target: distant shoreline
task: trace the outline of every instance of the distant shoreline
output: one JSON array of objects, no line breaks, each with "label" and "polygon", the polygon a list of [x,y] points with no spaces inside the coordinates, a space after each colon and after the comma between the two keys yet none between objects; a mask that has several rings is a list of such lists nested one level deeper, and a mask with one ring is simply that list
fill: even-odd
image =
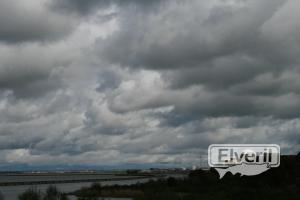
[{"label": "distant shoreline", "polygon": [[[153,173],[141,174],[143,173],[138,174],[118,173],[83,173],[80,172],[76,173],[72,172],[68,173],[56,173],[50,172],[52,173],[26,173],[22,174],[16,173],[12,173],[0,174],[1,176],[14,177],[24,177],[24,181],[0,181],[0,187],[10,186],[31,185],[57,184],[72,183],[96,182],[118,181],[135,180],[139,179],[156,178],[162,178],[168,175],[169,174],[157,174]],[[30,180],[26,181],[27,176],[28,177],[61,177],[61,179],[59,180]],[[111,177],[98,177],[93,178],[93,176],[103,176],[113,176]],[[74,179],[68,179],[65,177],[71,177],[69,176],[74,176]],[[85,176],[90,176],[88,177],[83,177]]]},{"label": "distant shoreline", "polygon": [[90,179],[66,180],[62,180],[36,181],[27,181],[9,182],[0,182],[0,186],[2,187],[11,186],[30,185],[35,185],[54,184],[58,184],[71,183],[75,183],[94,182],[99,182],[116,181],[135,180],[139,179],[143,179],[152,178],[156,176],[150,175],[146,176],[136,176],[124,177],[108,178]]}]

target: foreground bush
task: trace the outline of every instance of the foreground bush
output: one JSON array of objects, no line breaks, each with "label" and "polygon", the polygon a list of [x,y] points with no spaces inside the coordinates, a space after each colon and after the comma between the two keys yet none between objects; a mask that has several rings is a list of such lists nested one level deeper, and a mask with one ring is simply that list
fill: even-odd
[{"label": "foreground bush", "polygon": [[19,200],[68,200],[68,198],[65,194],[61,192],[54,186],[49,186],[47,189],[45,194],[43,194],[39,191],[33,188],[30,188],[20,195],[19,196]]},{"label": "foreground bush", "polygon": [[49,186],[46,191],[46,193],[43,199],[44,200],[66,200],[68,199],[66,195],[61,192],[54,186]]},{"label": "foreground bush", "polygon": [[251,200],[255,199],[264,200],[299,200],[300,194],[300,153],[296,156],[281,156],[281,162],[280,167],[271,169],[257,176],[246,176],[240,177],[240,174],[232,175],[231,173],[227,173],[224,178],[220,180],[217,172],[213,169],[207,171],[201,170],[192,171],[189,176],[184,179],[176,179],[172,178],[150,181],[146,183],[140,183],[129,185],[117,186],[119,185],[96,187],[95,185],[92,187],[82,189],[74,192],[74,195],[84,200],[91,199],[94,197],[131,197],[135,200],[219,200]]},{"label": "foreground bush", "polygon": [[27,190],[18,197],[19,199],[20,200],[41,200],[41,196],[40,191],[38,191],[34,188],[30,188]]},{"label": "foreground bush", "polygon": [[2,193],[1,192],[0,190],[0,200],[4,200],[4,197]]}]

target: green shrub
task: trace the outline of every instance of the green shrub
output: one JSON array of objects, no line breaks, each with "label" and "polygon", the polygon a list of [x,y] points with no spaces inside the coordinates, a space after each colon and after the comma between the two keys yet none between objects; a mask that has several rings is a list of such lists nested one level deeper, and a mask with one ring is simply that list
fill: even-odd
[{"label": "green shrub", "polygon": [[21,200],[41,200],[41,195],[40,191],[38,191],[34,188],[30,188],[28,189],[23,193],[19,195],[18,199]]},{"label": "green shrub", "polygon": [[4,200],[4,197],[1,191],[0,192],[0,200]]},{"label": "green shrub", "polygon": [[[68,200],[68,198],[66,194],[64,194],[58,190],[55,186],[49,186],[46,191],[45,194],[43,194],[39,191],[34,188],[30,188],[23,193],[19,195],[18,199],[21,200]],[[0,199],[1,200],[1,197]]]}]

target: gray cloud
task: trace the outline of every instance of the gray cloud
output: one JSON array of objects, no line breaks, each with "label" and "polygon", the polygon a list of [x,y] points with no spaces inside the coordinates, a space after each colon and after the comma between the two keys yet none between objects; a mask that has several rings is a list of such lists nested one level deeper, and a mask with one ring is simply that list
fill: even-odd
[{"label": "gray cloud", "polygon": [[120,85],[122,77],[121,76],[121,75],[113,71],[107,70],[108,71],[104,71],[99,74],[99,86],[96,90],[100,92],[103,91],[110,89],[115,89]]},{"label": "gray cloud", "polygon": [[[212,62],[216,59],[237,54],[251,57],[258,53],[266,43],[260,29],[277,11],[284,1],[279,0],[277,1],[237,1],[232,5],[223,1],[212,5],[204,1],[174,2],[170,2],[161,6],[158,12],[146,15],[142,12],[134,10],[134,8],[126,10],[121,19],[121,28],[119,32],[104,42],[104,58],[108,59],[113,62],[128,66],[155,69],[168,69],[193,67],[197,66],[202,67]],[[267,55],[266,57],[257,59],[268,59]]]},{"label": "gray cloud", "polygon": [[[299,23],[292,23],[292,27],[288,27],[291,40],[280,37],[270,37],[276,24],[286,16],[289,8],[300,6],[295,1],[233,1],[223,1],[212,3],[201,1],[191,1],[187,3],[170,2],[161,5],[158,13],[145,15],[141,12],[129,9],[124,11],[120,30],[106,39],[98,41],[100,55],[109,62],[135,69],[147,69],[160,71],[164,80],[170,89],[133,90],[132,93],[119,95],[111,101],[111,109],[118,112],[152,108],[169,105],[175,105],[174,113],[186,119],[209,116],[215,117],[222,116],[245,116],[249,115],[266,116],[272,116],[282,118],[290,118],[299,117],[298,104],[299,85],[297,80],[300,75],[297,68],[300,63],[296,52],[300,50],[299,46],[293,42],[297,37],[297,28],[292,28]],[[141,93],[148,93],[146,98],[134,99]],[[285,42],[292,46],[292,50],[286,46],[282,46]],[[291,16],[291,21],[296,19]],[[197,12],[191,12],[197,8]]]},{"label": "gray cloud", "polygon": [[4,0],[0,2],[0,42],[11,43],[25,42],[32,41],[51,41],[63,38],[70,33],[73,29],[74,23],[76,21],[69,16],[60,15],[49,10],[46,5],[47,1],[36,2],[31,0],[27,1],[13,0]]},{"label": "gray cloud", "polygon": [[52,7],[56,10],[67,11],[76,12],[80,14],[87,15],[91,14],[92,13],[100,8],[106,8],[113,5],[121,5],[119,6],[127,5],[142,6],[139,8],[142,8],[146,6],[151,6],[157,2],[160,2],[161,0],[148,1],[146,0],[86,0],[66,0],[62,1],[58,0],[54,0]]},{"label": "gray cloud", "polygon": [[[37,97],[43,95],[52,90],[58,89],[58,88],[62,86],[61,80],[57,77],[53,76],[52,78],[50,74],[49,74],[34,72],[36,73],[25,73],[27,72],[23,73],[24,74],[19,73],[9,76],[6,77],[1,79],[0,84],[0,89],[4,90],[13,91],[13,94],[18,98],[32,98]],[[10,74],[6,74],[4,75],[8,75]]]},{"label": "gray cloud", "polygon": [[18,98],[35,98],[47,94],[47,93],[63,87],[63,82],[60,74],[67,65],[66,59],[62,57],[59,53],[62,49],[53,49],[42,46],[42,45],[30,44],[16,47],[4,46],[1,48],[0,75],[0,91],[11,91]]},{"label": "gray cloud", "polygon": [[202,1],[198,0],[182,1],[139,1],[135,0],[121,1],[116,0],[110,1],[58,1],[43,0],[41,4],[34,1],[1,1],[0,18],[0,163],[63,164],[67,162],[73,164],[152,163],[168,163],[184,165],[199,164],[199,155],[204,155],[208,146],[213,143],[275,143],[280,144],[284,153],[296,153],[299,149],[300,104],[299,37],[299,2],[291,0],[230,0]]}]

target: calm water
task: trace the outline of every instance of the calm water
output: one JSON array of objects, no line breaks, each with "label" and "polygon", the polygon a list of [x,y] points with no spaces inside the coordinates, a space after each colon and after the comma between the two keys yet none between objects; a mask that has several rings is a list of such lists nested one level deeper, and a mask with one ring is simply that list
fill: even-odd
[{"label": "calm water", "polygon": [[[129,185],[134,184],[138,182],[143,183],[148,181],[153,178],[134,179],[128,180],[112,180],[115,178],[121,178],[117,175],[101,174],[92,174],[88,175],[64,175],[56,176],[58,175],[36,176],[8,176],[0,175],[0,182],[14,182],[21,181],[28,182],[32,181],[59,180],[76,180],[97,179],[113,179],[108,181],[96,181],[102,185],[116,185],[114,184],[123,185]],[[15,186],[6,186],[0,187],[0,190],[5,197],[5,200],[18,200],[18,195],[22,193],[29,188],[33,187],[44,193],[49,185],[44,185],[33,185],[25,186],[27,185]],[[64,192],[72,192],[83,187],[88,187],[94,182],[84,182],[82,183],[70,183],[54,184],[58,189]],[[182,178],[186,177],[186,175],[169,175],[168,177]],[[107,198],[104,200],[131,200],[125,198],[121,199],[111,198]],[[132,178],[132,176],[120,176],[123,178]],[[73,197],[71,200],[77,199]]]},{"label": "calm water", "polygon": [[56,175],[58,174],[54,175],[25,175],[0,175],[0,182],[23,182],[42,181],[47,181],[66,180],[78,180],[97,179],[105,179],[124,178],[130,178],[130,176],[121,176],[110,174],[75,174],[77,175],[72,174],[66,175],[68,174]]},{"label": "calm water", "polygon": [[[88,178],[91,179],[96,179],[117,178],[113,175],[86,175],[82,176],[80,175],[58,176],[25,176],[27,177],[21,176],[0,176],[0,182],[10,182],[23,181],[56,180],[83,180]],[[41,192],[45,192],[49,185],[31,185],[29,186],[23,185],[19,186],[6,186],[0,187],[0,190],[5,197],[5,200],[18,200],[18,195],[22,193],[29,188],[33,187],[41,191]],[[91,182],[84,182],[82,183],[69,183],[55,184],[60,191],[67,192],[71,192],[81,188],[82,187],[87,187],[91,185]],[[133,184],[139,182],[147,182],[150,178],[145,178],[143,179],[130,180],[114,181],[115,180],[107,181],[97,181],[103,185],[112,185],[116,184],[121,185],[128,185]],[[111,200],[115,200],[113,197]],[[124,200],[129,200],[127,199],[121,199]],[[131,177],[127,176],[129,178]],[[124,177],[126,176],[121,176]]]}]

